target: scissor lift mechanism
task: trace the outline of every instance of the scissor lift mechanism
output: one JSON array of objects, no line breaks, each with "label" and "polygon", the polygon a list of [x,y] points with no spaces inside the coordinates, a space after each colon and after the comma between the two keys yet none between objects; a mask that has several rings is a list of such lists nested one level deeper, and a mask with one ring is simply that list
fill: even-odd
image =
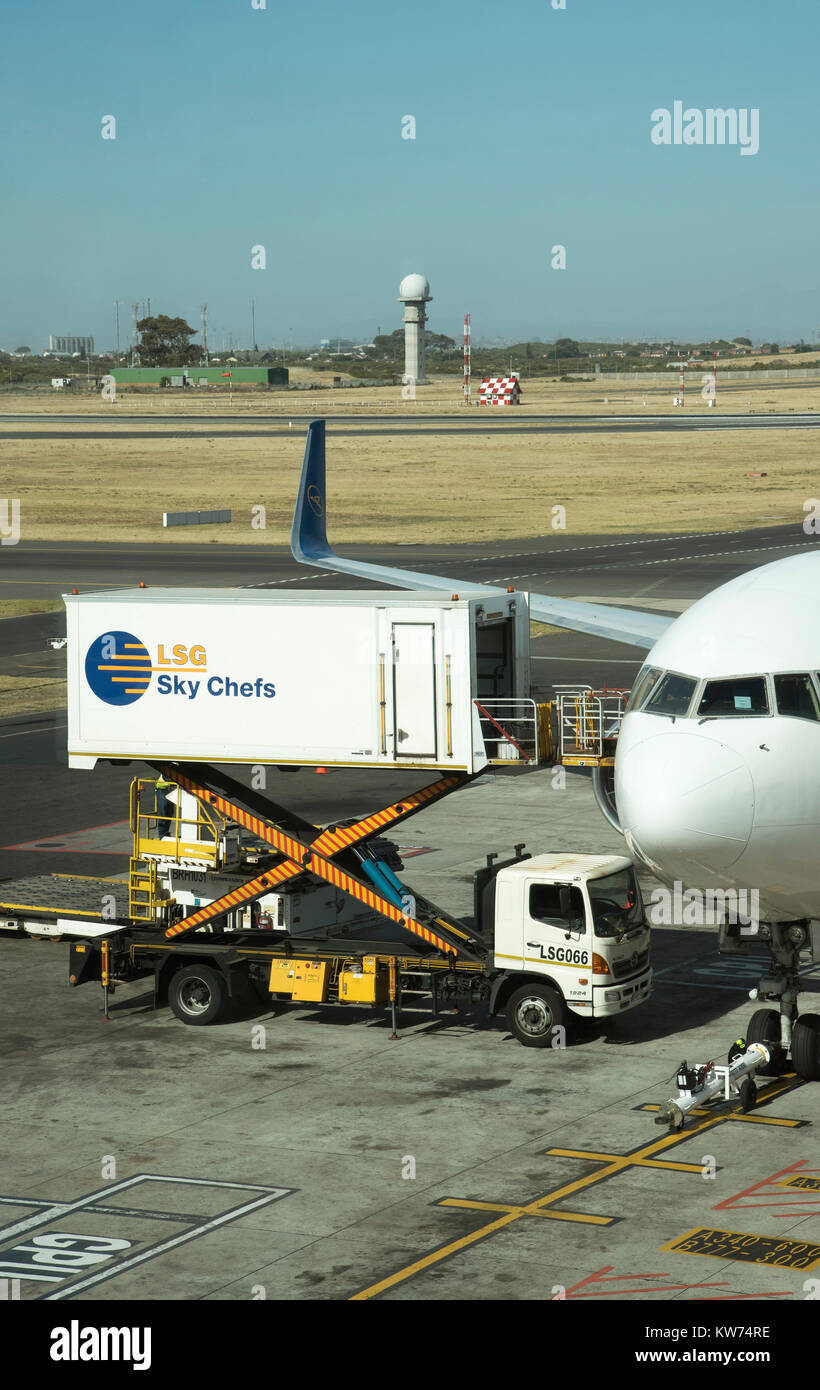
[{"label": "scissor lift mechanism", "polygon": [[483,940],[463,923],[407,889],[367,849],[368,841],[472,781],[471,774],[445,776],[348,826],[318,827],[208,766],[178,764],[154,764],[163,777],[196,797],[199,802],[259,837],[279,858],[279,862],[252,876],[206,906],[200,907],[165,928],[166,939],[178,939],[304,875],[328,882],[377,914],[444,954],[482,961],[488,952]]}]

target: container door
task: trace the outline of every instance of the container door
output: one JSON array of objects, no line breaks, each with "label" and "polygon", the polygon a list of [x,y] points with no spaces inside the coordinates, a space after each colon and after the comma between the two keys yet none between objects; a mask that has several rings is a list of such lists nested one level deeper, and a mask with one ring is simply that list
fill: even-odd
[{"label": "container door", "polygon": [[514,671],[512,657],[512,619],[501,622],[479,625],[476,630],[476,657],[477,697],[496,698],[514,695]]},{"label": "container door", "polygon": [[429,758],[437,756],[435,659],[435,625],[431,623],[394,623],[392,627],[395,758]]}]

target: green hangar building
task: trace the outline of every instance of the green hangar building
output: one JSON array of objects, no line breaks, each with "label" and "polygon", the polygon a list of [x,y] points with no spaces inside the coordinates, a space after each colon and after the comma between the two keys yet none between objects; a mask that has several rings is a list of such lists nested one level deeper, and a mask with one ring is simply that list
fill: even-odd
[{"label": "green hangar building", "polygon": [[211,367],[189,366],[117,367],[110,373],[118,385],[149,385],[163,387],[207,386],[214,385],[226,387],[241,384],[262,384],[270,386],[289,386],[289,370],[281,366],[266,367],[220,366]]}]

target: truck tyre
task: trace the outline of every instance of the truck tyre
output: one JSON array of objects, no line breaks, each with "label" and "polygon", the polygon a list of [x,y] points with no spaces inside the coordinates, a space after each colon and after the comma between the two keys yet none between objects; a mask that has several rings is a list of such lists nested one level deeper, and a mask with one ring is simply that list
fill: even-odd
[{"label": "truck tyre", "polygon": [[786,1067],[787,1059],[780,1041],[780,1013],[773,1009],[759,1009],[752,1015],[745,1036],[747,1043],[758,1042],[762,1043],[770,1050],[771,1058],[769,1064],[758,1069],[758,1074],[766,1076],[777,1076],[782,1074]]},{"label": "truck tyre", "polygon": [[791,1051],[793,1066],[798,1075],[805,1080],[820,1080],[820,1015],[807,1014],[799,1017],[793,1027]]},{"label": "truck tyre", "polygon": [[555,990],[537,981],[519,987],[509,998],[506,1008],[506,1020],[510,1031],[522,1045],[532,1047],[550,1047],[553,1040],[553,1030],[564,1024],[565,1012],[563,1000]]},{"label": "truck tyre", "polygon": [[224,977],[218,970],[206,964],[191,964],[183,967],[172,976],[169,984],[168,995],[169,1004],[174,1015],[183,1023],[194,1026],[203,1026],[213,1023],[223,1011],[227,993]]}]

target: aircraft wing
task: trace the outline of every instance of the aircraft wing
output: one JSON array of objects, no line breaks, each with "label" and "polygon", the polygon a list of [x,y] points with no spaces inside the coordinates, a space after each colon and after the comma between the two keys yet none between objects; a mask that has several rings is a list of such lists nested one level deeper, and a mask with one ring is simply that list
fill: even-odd
[{"label": "aircraft wing", "polygon": [[[500,587],[455,578],[396,568],[338,556],[329,545],[326,532],[326,487],[325,420],[316,420],[309,425],[303,464],[291,533],[291,548],[295,559],[300,563],[351,575],[397,588],[458,590]],[[643,612],[530,593],[530,615],[531,619],[650,649],[675,618]]]}]

